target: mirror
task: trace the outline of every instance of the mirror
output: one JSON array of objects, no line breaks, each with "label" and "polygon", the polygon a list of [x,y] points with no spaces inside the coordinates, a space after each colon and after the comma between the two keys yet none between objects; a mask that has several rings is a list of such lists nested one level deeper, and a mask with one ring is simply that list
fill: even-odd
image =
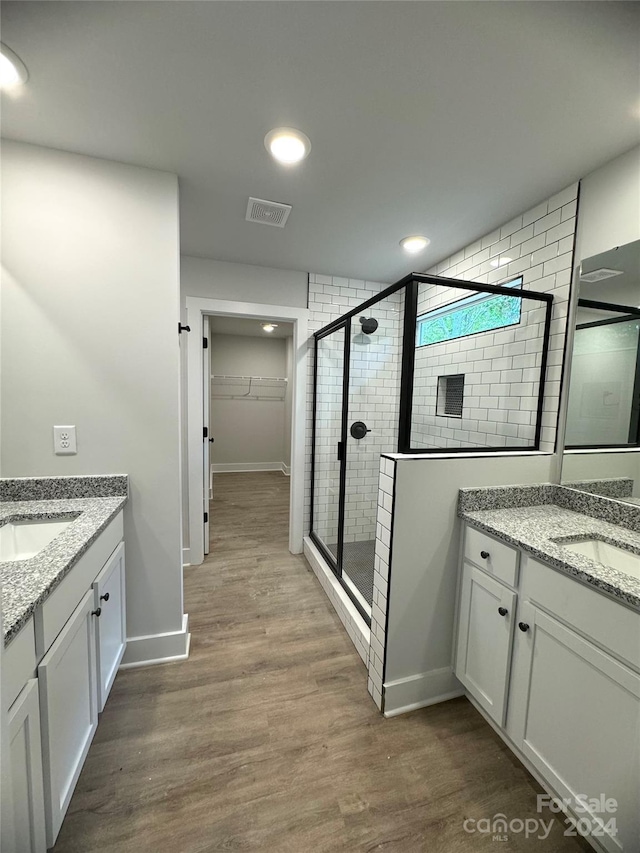
[{"label": "mirror", "polygon": [[565,485],[640,505],[640,239],[584,260],[581,264],[572,356],[569,375],[569,389],[561,481]]}]

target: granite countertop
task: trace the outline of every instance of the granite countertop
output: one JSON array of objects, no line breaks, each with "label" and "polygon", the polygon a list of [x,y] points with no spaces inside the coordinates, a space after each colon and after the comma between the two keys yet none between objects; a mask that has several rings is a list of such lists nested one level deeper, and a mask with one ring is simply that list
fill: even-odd
[{"label": "granite countertop", "polygon": [[[127,500],[127,479],[125,475],[117,477],[87,478],[76,477],[11,480],[0,481],[0,526],[8,522],[29,519],[73,519],[72,523],[35,556],[26,560],[0,562],[0,574],[2,581],[2,608],[4,639],[5,647],[15,637],[39,605],[43,603],[100,534],[123,508]],[[38,491],[46,500],[33,500],[35,485]],[[6,499],[24,494],[24,500]],[[113,491],[120,491],[119,495],[112,495]],[[85,497],[75,497],[79,493]]]},{"label": "granite countertop", "polygon": [[503,541],[520,548],[553,567],[584,582],[640,611],[640,579],[563,548],[561,542],[568,543],[590,538],[597,538],[640,556],[640,533],[630,529],[551,503],[541,505],[485,509],[459,508],[458,516]]}]

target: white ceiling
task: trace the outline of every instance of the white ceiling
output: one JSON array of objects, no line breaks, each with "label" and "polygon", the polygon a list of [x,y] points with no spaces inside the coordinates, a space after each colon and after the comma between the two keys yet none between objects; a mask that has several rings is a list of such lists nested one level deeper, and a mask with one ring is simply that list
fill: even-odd
[{"label": "white ceiling", "polygon": [[[32,75],[21,97],[3,99],[3,132],[10,138],[170,171],[180,176],[182,252],[227,261],[388,281],[395,280],[413,268],[424,269],[638,143],[640,120],[638,41],[640,4],[623,2],[279,2],[3,2],[1,39],[20,55]],[[282,124],[301,128],[312,138],[312,154],[299,168],[283,169],[269,158],[262,143],[266,131]],[[249,195],[294,205],[285,230],[243,221]],[[425,233],[433,241],[428,251],[413,260],[402,254],[397,240],[410,233]]]},{"label": "white ceiling", "polygon": [[269,322],[271,318],[253,319],[237,318],[218,316],[210,316],[209,321],[209,328],[212,333],[218,335],[233,335],[270,338],[285,338],[293,335],[293,324],[280,321],[272,321],[278,326],[273,332],[267,333],[261,328],[261,324]]}]

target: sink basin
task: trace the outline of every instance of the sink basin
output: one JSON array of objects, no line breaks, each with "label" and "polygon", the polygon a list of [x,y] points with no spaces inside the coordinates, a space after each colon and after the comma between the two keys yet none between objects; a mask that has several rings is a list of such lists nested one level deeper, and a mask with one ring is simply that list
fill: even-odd
[{"label": "sink basin", "polygon": [[35,556],[72,523],[73,519],[38,519],[5,523],[0,529],[0,562],[23,560],[29,559]]},{"label": "sink basin", "polygon": [[562,543],[562,547],[575,553],[583,555],[598,562],[640,579],[640,555],[625,550],[609,543],[596,539],[588,539],[570,543]]}]

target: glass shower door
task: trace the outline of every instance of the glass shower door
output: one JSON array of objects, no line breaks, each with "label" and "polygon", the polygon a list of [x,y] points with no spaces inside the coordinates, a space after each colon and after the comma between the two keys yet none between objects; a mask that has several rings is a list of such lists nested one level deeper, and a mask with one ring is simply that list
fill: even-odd
[{"label": "glass shower door", "polygon": [[339,574],[339,563],[342,540],[341,507],[341,483],[343,475],[342,453],[343,449],[343,405],[346,329],[344,325],[316,340],[315,377],[313,476],[312,515],[311,529],[314,540],[323,549],[335,572]]},{"label": "glass shower door", "polygon": [[398,418],[400,392],[401,352],[404,311],[404,293],[394,293],[369,307],[365,315],[352,318],[350,327],[348,405],[344,499],[344,527],[341,567],[343,581],[366,614],[370,616],[373,603],[373,589],[380,458],[382,453],[396,452],[398,443]]}]

